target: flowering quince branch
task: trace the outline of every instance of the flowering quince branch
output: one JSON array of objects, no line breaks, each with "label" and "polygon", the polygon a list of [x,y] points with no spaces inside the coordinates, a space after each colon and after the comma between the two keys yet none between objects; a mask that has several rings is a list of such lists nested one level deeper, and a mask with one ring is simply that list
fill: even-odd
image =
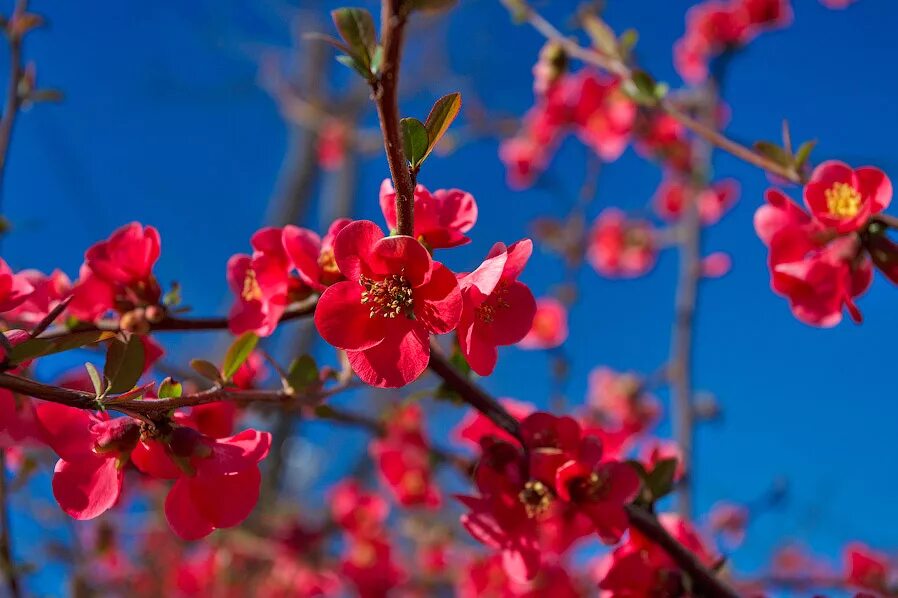
[{"label": "flowering quince branch", "polygon": [[[581,47],[576,41],[563,35],[559,30],[536,11],[524,0],[502,0],[516,18],[527,22],[548,39],[560,45],[570,55],[588,64],[594,65],[625,80],[631,79],[639,72],[630,67],[619,57],[604,54],[597,49]],[[666,98],[661,97],[654,102],[655,107],[668,114],[689,130],[710,143],[753,165],[793,183],[802,183],[802,177],[799,173],[776,162],[755,151],[728,138],[712,127],[694,118]]]}]

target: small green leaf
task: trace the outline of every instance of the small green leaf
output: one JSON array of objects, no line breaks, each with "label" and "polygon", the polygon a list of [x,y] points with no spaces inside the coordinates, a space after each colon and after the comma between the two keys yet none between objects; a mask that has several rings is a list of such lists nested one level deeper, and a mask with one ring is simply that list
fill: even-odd
[{"label": "small green leaf", "polygon": [[665,496],[671,492],[673,488],[678,462],[677,458],[670,458],[659,461],[648,475],[647,483],[652,493],[653,500],[657,500]]},{"label": "small green leaf", "polygon": [[227,351],[224,358],[222,366],[222,373],[225,380],[230,380],[234,374],[247,359],[258,344],[259,338],[254,332],[249,331],[238,337],[232,344]]},{"label": "small green leaf", "polygon": [[117,339],[111,340],[107,353],[104,374],[108,388],[107,392],[113,394],[123,393],[129,391],[136,385],[143,372],[145,359],[143,343],[137,335],[131,335],[127,342]]},{"label": "small green leaf", "polygon": [[313,357],[309,355],[302,355],[291,363],[288,369],[287,376],[287,382],[294,391],[298,392],[302,392],[317,385],[320,380],[319,369]]},{"label": "small green leaf", "polygon": [[638,32],[634,29],[628,29],[622,33],[618,41],[618,46],[621,56],[625,57],[629,55],[638,42],[639,38]]},{"label": "small green leaf", "polygon": [[89,362],[84,364],[89,377],[94,388],[95,394],[97,398],[104,396],[104,390],[101,376],[95,366]]},{"label": "small green leaf", "polygon": [[446,95],[436,101],[425,121],[424,126],[427,130],[428,146],[422,160],[426,159],[443,136],[460,111],[462,101],[460,94],[456,92]]},{"label": "small green leaf", "polygon": [[366,66],[358,61],[359,60],[351,55],[341,55],[336,57],[336,60],[342,64],[354,70],[367,79],[371,79],[371,74]]},{"label": "small green leaf", "polygon": [[174,307],[180,305],[182,299],[180,283],[176,282],[173,282],[169,291],[166,292],[163,298],[163,305],[170,307]]},{"label": "small green leaf", "polygon": [[356,58],[363,66],[365,71],[370,72],[371,64],[376,45],[376,35],[374,21],[371,15],[367,10],[359,8],[340,8],[331,13],[334,24],[351,51],[350,55]]},{"label": "small green leaf", "polygon": [[102,341],[115,336],[114,332],[93,330],[71,333],[56,339],[31,339],[14,346],[9,355],[9,363],[15,364],[34,358],[75,349]]},{"label": "small green leaf", "polygon": [[372,55],[370,67],[371,74],[376,75],[380,72],[382,65],[384,54],[383,47],[380,45],[378,45],[375,50],[373,55]]},{"label": "small green leaf", "polygon": [[182,396],[183,388],[181,383],[174,380],[170,377],[166,377],[159,386],[158,394],[159,398],[163,399],[172,398],[178,398]]},{"label": "small green leaf", "polygon": [[792,158],[786,150],[774,143],[766,141],[759,141],[754,144],[754,149],[759,153],[773,161],[781,166],[788,168],[791,167],[792,162]]},{"label": "small green leaf", "polygon": [[613,30],[597,14],[585,14],[583,17],[583,26],[590,38],[595,48],[605,55],[613,56],[617,54],[618,48],[618,43],[617,38]]},{"label": "small green leaf", "polygon": [[817,140],[813,140],[803,143],[798,149],[794,158],[794,165],[797,170],[801,170],[808,161],[813,150],[817,143]]},{"label": "small green leaf", "polygon": [[222,376],[218,369],[215,365],[208,361],[200,359],[194,359],[190,361],[190,367],[201,376],[211,381],[218,383],[222,383]]},{"label": "small green leaf", "polygon": [[425,125],[415,118],[403,118],[400,122],[403,150],[406,158],[413,169],[417,169],[423,161],[428,152],[428,133]]},{"label": "small green leaf", "polygon": [[632,71],[631,78],[624,81],[622,89],[629,97],[639,104],[646,106],[654,106],[667,94],[668,86],[663,83],[659,84],[646,72],[639,70]]}]

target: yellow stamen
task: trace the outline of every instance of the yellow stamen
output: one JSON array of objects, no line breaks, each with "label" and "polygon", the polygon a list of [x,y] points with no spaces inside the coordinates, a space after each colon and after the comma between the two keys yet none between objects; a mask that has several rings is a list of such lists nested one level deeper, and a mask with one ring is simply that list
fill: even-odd
[{"label": "yellow stamen", "polygon": [[857,215],[860,210],[862,198],[858,190],[846,183],[836,182],[831,188],[826,190],[824,195],[826,200],[828,212],[832,215],[841,218],[851,218]]},{"label": "yellow stamen", "polygon": [[246,272],[241,295],[245,301],[261,300],[263,296],[262,291],[256,277],[256,272],[252,269],[248,269]]},{"label": "yellow stamen", "polygon": [[394,318],[398,315],[403,314],[410,318],[413,311],[413,292],[410,284],[404,275],[391,275],[380,281],[375,281],[363,275],[359,281],[365,290],[361,293],[361,304],[370,304],[370,317],[380,316],[386,318]]}]

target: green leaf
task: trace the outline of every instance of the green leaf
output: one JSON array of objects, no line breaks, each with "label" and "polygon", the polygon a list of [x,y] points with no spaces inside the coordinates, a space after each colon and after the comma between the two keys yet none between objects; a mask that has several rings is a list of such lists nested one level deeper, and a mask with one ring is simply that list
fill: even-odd
[{"label": "green leaf", "polygon": [[670,458],[659,461],[655,466],[651,473],[648,474],[647,483],[652,493],[653,500],[657,500],[665,496],[671,492],[673,488],[678,462],[677,458]]},{"label": "green leaf", "polygon": [[190,367],[201,376],[211,381],[218,383],[222,383],[222,376],[218,369],[215,365],[208,361],[200,359],[194,359],[190,361]]},{"label": "green leaf", "polygon": [[336,57],[336,60],[342,64],[354,70],[364,77],[366,80],[371,78],[371,74],[366,66],[358,61],[358,59],[350,55],[341,55]]},{"label": "green leaf", "polygon": [[794,158],[794,165],[797,170],[801,170],[808,161],[813,150],[817,143],[817,140],[813,140],[803,143],[798,149]]},{"label": "green leaf", "polygon": [[115,336],[114,332],[94,330],[70,333],[56,339],[31,339],[17,345],[12,350],[9,355],[9,364],[16,364],[28,360],[47,355],[66,351],[102,341]]},{"label": "green leaf", "polygon": [[103,397],[104,393],[103,383],[100,374],[94,365],[88,362],[89,363],[85,363],[85,367],[88,373],[89,378],[94,388],[95,394],[97,398]]},{"label": "green leaf", "polygon": [[460,111],[462,101],[460,94],[456,92],[445,96],[436,101],[425,121],[424,125],[427,131],[428,141],[428,146],[422,160],[426,159],[443,136]]},{"label": "green leaf", "polygon": [[417,169],[423,161],[428,152],[428,133],[425,125],[415,118],[403,118],[400,122],[401,135],[404,154],[413,169]]},{"label": "green leaf", "polygon": [[336,28],[351,51],[349,54],[358,60],[369,74],[373,55],[377,44],[374,21],[371,15],[367,10],[359,8],[340,8],[331,13]]},{"label": "green leaf", "polygon": [[173,398],[177,398],[181,396],[183,391],[183,388],[181,383],[174,380],[170,377],[166,377],[159,386],[158,397],[162,399]]},{"label": "green leaf", "polygon": [[301,392],[312,388],[318,384],[320,380],[319,370],[314,358],[309,355],[302,355],[291,363],[288,369],[287,376],[287,382],[294,391]]},{"label": "green leaf", "polygon": [[583,18],[583,25],[593,44],[601,53],[611,56],[616,56],[618,49],[618,41],[614,32],[598,15],[592,14],[586,14]]},{"label": "green leaf", "polygon": [[131,335],[127,342],[117,339],[112,340],[108,348],[104,370],[105,376],[109,393],[118,394],[131,390],[137,383],[142,373],[145,360],[144,347],[138,335]]},{"label": "green leaf", "polygon": [[638,42],[639,38],[638,32],[634,29],[628,29],[622,33],[618,41],[619,51],[623,58],[629,55]]},{"label": "green leaf", "polygon": [[258,344],[259,338],[254,332],[249,331],[238,337],[230,346],[225,355],[222,366],[222,373],[225,380],[230,380],[234,374],[247,359]]},{"label": "green leaf", "polygon": [[754,149],[759,153],[780,165],[787,168],[791,167],[792,162],[792,158],[788,152],[783,148],[774,143],[766,141],[759,141],[754,144]]},{"label": "green leaf", "polygon": [[654,79],[646,72],[639,70],[632,71],[630,78],[624,81],[622,89],[631,99],[640,104],[646,106],[655,106],[667,93],[669,88],[665,83],[656,83]]},{"label": "green leaf", "polygon": [[179,306],[182,300],[181,289],[179,282],[173,282],[169,291],[166,292],[163,298],[163,305],[170,307],[174,307]]}]

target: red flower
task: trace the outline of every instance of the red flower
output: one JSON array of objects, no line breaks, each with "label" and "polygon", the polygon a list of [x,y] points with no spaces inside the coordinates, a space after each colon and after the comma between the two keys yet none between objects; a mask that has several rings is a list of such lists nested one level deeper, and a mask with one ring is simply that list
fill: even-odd
[{"label": "red flower", "polygon": [[28,299],[30,295],[34,292],[34,288],[26,276],[22,273],[16,274],[12,271],[4,260],[0,257],[0,313],[7,312],[16,308]]},{"label": "red flower", "polygon": [[6,389],[0,389],[0,448],[9,449],[22,446],[26,442],[30,440],[42,440],[42,434],[36,420],[34,405],[31,399],[16,394]]},{"label": "red flower", "polygon": [[[476,223],[478,212],[477,205],[472,194],[456,189],[445,190],[439,189],[431,193],[422,185],[417,185],[414,192],[414,237],[430,249],[449,248],[469,243],[470,239],[465,235]],[[396,193],[389,179],[384,179],[380,189],[380,204],[388,229],[397,230]]]},{"label": "red flower", "polygon": [[640,460],[645,466],[648,471],[652,471],[661,461],[672,459],[676,459],[677,462],[673,480],[678,481],[685,475],[685,467],[682,450],[676,442],[669,440],[652,439],[644,445],[640,453]]},{"label": "red flower", "polygon": [[291,283],[289,273],[291,265],[282,241],[282,229],[269,227],[260,230],[251,237],[251,244],[254,250],[252,256],[241,254],[234,255],[229,260],[227,266],[227,276],[229,285],[237,299],[228,316],[229,328],[233,334],[240,334],[251,330],[260,336],[267,336],[273,333],[290,300],[288,295]]},{"label": "red flower", "polygon": [[725,502],[719,502],[713,506],[709,514],[709,526],[715,533],[719,533],[732,548],[738,547],[743,542],[750,514],[746,506]]},{"label": "red flower", "polygon": [[323,240],[317,234],[310,230],[291,225],[284,227],[283,232],[283,242],[284,248],[293,266],[297,270],[300,280],[314,290],[320,292],[328,286],[344,279],[334,259],[333,244],[336,235],[352,220],[345,218],[334,220]]},{"label": "red flower", "polygon": [[160,238],[157,230],[151,226],[144,227],[136,221],[118,229],[107,240],[96,243],[86,251],[84,263],[79,274],[79,279],[72,290],[74,297],[68,309],[76,317],[87,320],[93,320],[110,310],[117,310],[124,313],[135,307],[158,304],[161,292],[159,286],[152,273],[152,269],[160,254]]},{"label": "red flower", "polygon": [[[516,442],[513,436],[495,424],[490,418],[475,410],[467,410],[463,418],[453,430],[451,434],[452,439],[461,444],[467,444],[476,448],[480,447],[483,439],[490,437],[507,442]],[[535,411],[535,406],[530,403],[526,403],[507,398],[500,398],[499,402],[516,420],[520,421]]]},{"label": "red flower", "polygon": [[340,168],[344,162],[349,132],[346,125],[338,119],[328,119],[322,126],[318,134],[317,145],[317,160],[319,165],[323,170],[334,171]]},{"label": "red flower", "polygon": [[517,280],[532,252],[532,243],[528,238],[507,247],[501,243],[494,245],[484,262],[473,272],[459,279],[464,305],[457,333],[461,351],[473,370],[481,376],[490,375],[494,370],[498,356],[497,347],[515,344],[527,335],[531,328],[536,310],[536,302],[529,288]]},{"label": "red flower", "polygon": [[639,432],[644,431],[656,422],[660,416],[661,408],[656,398],[645,391],[642,380],[634,373],[619,373],[609,367],[597,367],[590,372],[587,399],[587,405],[601,415],[603,421],[614,427],[624,426]]},{"label": "red flower", "polygon": [[120,496],[124,475],[124,467],[139,439],[140,429],[137,421],[130,418],[101,419],[83,410],[43,401],[34,408],[44,441],[61,457],[55,466],[52,484],[54,496],[62,509],[75,519],[83,520],[95,518],[113,506]]},{"label": "red flower", "polygon": [[582,590],[568,572],[559,564],[543,564],[533,579],[522,582],[509,577],[503,569],[501,558],[496,555],[472,561],[463,572],[459,579],[456,595],[460,598],[498,597],[515,598],[539,598],[550,595],[554,598],[578,598],[584,595]]},{"label": "red flower", "polygon": [[246,360],[237,370],[232,377],[231,381],[237,388],[244,389],[251,389],[256,387],[268,374],[268,369],[265,364],[263,356],[257,351],[253,351]]},{"label": "red flower", "polygon": [[204,537],[216,529],[236,526],[248,516],[258,500],[261,478],[258,463],[267,456],[271,442],[271,434],[250,429],[228,438],[212,439],[189,427],[177,426],[165,440],[146,440],[138,444],[132,455],[135,466],[147,475],[164,479],[176,479],[165,501],[165,514],[171,528],[180,537],[186,540],[194,540]]},{"label": "red flower", "polygon": [[585,69],[564,79],[565,92],[568,96],[568,102],[572,109],[572,118],[577,134],[584,143],[593,149],[604,162],[612,162],[618,159],[628,145],[635,120],[637,111],[636,105],[620,90],[620,80]]},{"label": "red flower", "polygon": [[365,537],[374,537],[379,533],[389,514],[389,504],[380,496],[362,489],[356,480],[348,479],[339,483],[332,488],[329,501],[334,519],[341,528],[350,534]]},{"label": "red flower", "polygon": [[518,343],[519,347],[527,349],[549,349],[557,347],[564,343],[568,335],[567,311],[563,304],[554,298],[546,297],[536,301],[536,311],[534,315],[531,328],[527,335]]},{"label": "red flower", "polygon": [[856,236],[846,236],[833,239],[833,233],[824,230],[787,197],[777,190],[771,188],[765,196],[769,205],[761,208],[755,213],[755,226],[758,236],[768,244],[772,287],[775,292],[787,298],[796,317],[805,323],[825,327],[832,327],[841,321],[843,307],[847,307],[853,319],[860,321],[861,315],[853,300],[865,291],[872,281],[872,268],[869,258],[862,253],[859,240]]},{"label": "red flower", "polygon": [[624,507],[636,498],[640,490],[640,479],[635,470],[628,464],[616,461],[602,461],[601,443],[589,439],[583,442],[575,459],[568,461],[557,469],[554,487],[560,499],[575,504],[592,522],[601,540],[607,544],[617,543],[629,526],[629,520]]},{"label": "red flower", "polygon": [[885,592],[888,584],[890,567],[888,557],[872,550],[868,547],[860,543],[852,543],[845,547],[844,556],[846,581],[850,584],[862,588],[876,591]]},{"label": "red flower", "polygon": [[360,598],[384,598],[389,595],[391,590],[402,583],[408,575],[394,560],[393,548],[386,540],[379,538],[362,538],[350,536],[340,568],[341,575],[350,580],[355,587]]},{"label": "red flower", "polygon": [[874,167],[864,167],[854,170],[846,164],[836,161],[827,161],[815,168],[810,180],[804,189],[804,201],[814,218],[824,226],[834,229],[837,233],[846,233],[856,231],[865,226],[870,216],[879,213],[889,205],[892,197],[892,185],[889,178],[880,170]]},{"label": "red flower", "polygon": [[608,208],[600,214],[593,225],[590,235],[587,257],[594,268],[599,274],[610,277],[637,277],[646,273],[654,266],[657,255],[657,249],[653,231],[649,223],[641,220],[628,220],[623,212],[614,208]]},{"label": "red flower", "polygon": [[702,258],[701,265],[701,272],[703,277],[708,278],[720,278],[729,273],[732,268],[732,260],[730,255],[724,252],[714,252]]},{"label": "red flower", "polygon": [[[684,584],[688,580],[676,564],[662,548],[636,531],[631,530],[627,543],[615,549],[613,553],[602,560],[598,573],[600,579],[599,588],[610,598],[627,598],[649,596],[682,596],[686,591]],[[706,548],[703,542],[691,525],[674,515],[662,514],[659,519],[664,528],[679,542],[695,554],[701,562],[708,566],[714,564],[714,557]]]},{"label": "red flower", "polygon": [[[732,206],[738,197],[739,191],[738,181],[727,179],[716,183],[698,194],[697,199],[700,219],[703,224],[708,225],[718,222],[721,218]],[[656,211],[661,217],[670,220],[677,220],[682,216],[689,190],[687,185],[679,178],[664,180],[656,192],[654,203]]]},{"label": "red flower", "polygon": [[430,351],[430,335],[451,332],[458,324],[463,306],[455,275],[439,262],[434,262],[425,248],[415,239],[405,236],[385,237],[377,225],[369,221],[357,221],[348,225],[338,234],[334,244],[335,260],[348,280],[331,286],[320,297],[315,314],[316,328],[327,342],[346,351],[352,368],[364,383],[381,387],[401,387],[416,379],[428,365]]},{"label": "red flower", "polygon": [[421,410],[419,405],[410,405],[399,410],[387,424],[385,436],[371,441],[370,446],[371,456],[377,464],[381,479],[390,490],[399,504],[406,507],[416,506],[439,507],[441,503],[441,496],[432,479],[429,446],[422,429],[421,418]]},{"label": "red flower", "polygon": [[[60,270],[55,270],[48,276],[36,270],[23,270],[17,276],[23,277],[33,288],[33,292],[27,295],[24,301],[5,315],[8,320],[28,324],[36,324],[41,321],[71,293],[71,283],[68,277]],[[3,266],[0,264],[0,286],[3,286]],[[4,311],[0,305],[0,311]]]},{"label": "red flower", "polygon": [[504,140],[500,145],[499,154],[500,160],[506,165],[508,185],[513,189],[518,190],[525,189],[531,186],[535,180],[545,169],[549,159],[549,153],[546,147],[535,140],[525,136],[519,136]]}]

